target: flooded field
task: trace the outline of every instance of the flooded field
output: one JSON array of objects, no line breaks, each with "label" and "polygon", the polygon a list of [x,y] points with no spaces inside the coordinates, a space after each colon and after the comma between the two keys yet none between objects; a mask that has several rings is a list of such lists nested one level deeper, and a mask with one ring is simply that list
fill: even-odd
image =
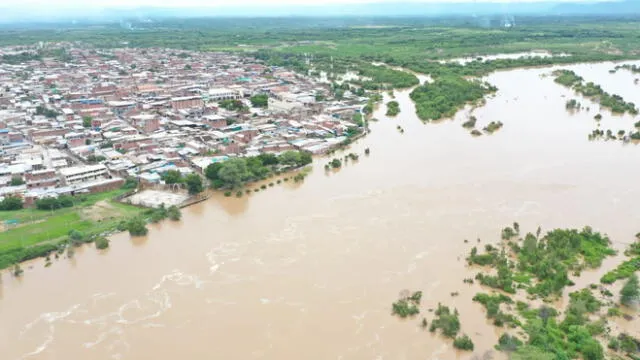
[{"label": "flooded field", "polygon": [[480,61],[484,62],[493,60],[504,59],[510,59],[512,60],[524,58],[532,58],[537,57],[541,58],[556,57],[563,57],[569,56],[571,55],[562,53],[558,54],[553,54],[547,51],[532,51],[530,52],[524,52],[505,54],[501,54],[485,55],[473,57],[465,57],[439,61],[439,62],[443,64],[449,62],[454,62],[463,65],[470,63],[474,61]]},{"label": "flooded field", "polygon": [[[597,105],[552,82],[551,67],[498,72],[486,78],[500,89],[483,107],[473,110],[480,128],[491,121],[503,121],[504,127],[492,135],[473,138],[461,125],[472,109],[461,110],[456,119],[424,124],[416,118],[408,90],[394,93],[402,112],[393,119],[386,118],[383,104],[373,116],[381,121],[371,123],[372,132],[347,151],[360,153],[360,159],[333,173],[322,170],[328,159],[316,159],[313,173],[301,184],[289,183],[240,199],[217,196],[185,210],[182,222],[153,225],[147,238],[131,238],[126,234],[115,235],[106,254],[89,247],[78,251],[73,260],[58,260],[48,269],[41,260],[30,263],[21,280],[4,273],[0,285],[0,353],[3,359],[361,359],[465,359],[491,352],[500,333],[486,320],[482,306],[470,300],[482,287],[461,282],[476,273],[466,267],[464,259],[479,238],[482,244],[499,241],[501,228],[517,220],[524,231],[588,225],[611,236],[617,249],[623,249],[640,229],[639,145],[614,141],[587,141],[587,136],[596,126]],[[441,303],[458,308],[463,331],[477,344],[474,354],[454,352],[450,342],[419,328],[419,318],[404,321],[390,315],[391,305],[403,290],[423,290],[422,311],[430,322],[434,316],[427,311]],[[629,72],[608,73],[614,63],[573,65],[564,67],[640,105],[640,89]],[[637,119],[603,112],[602,128],[629,129]],[[576,285],[582,286],[596,281],[617,259],[608,259],[600,271],[586,272]],[[565,111],[565,100],[576,97],[591,110],[572,113]],[[619,325],[638,337],[640,323],[621,320]],[[404,135],[395,129],[401,124]],[[370,156],[362,155],[370,147]]]}]

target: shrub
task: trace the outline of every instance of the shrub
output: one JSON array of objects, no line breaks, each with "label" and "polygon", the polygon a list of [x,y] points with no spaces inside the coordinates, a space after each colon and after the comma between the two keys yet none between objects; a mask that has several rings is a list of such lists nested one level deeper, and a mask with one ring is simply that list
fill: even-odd
[{"label": "shrub", "polygon": [[3,211],[12,211],[19,210],[23,208],[23,202],[21,198],[13,196],[7,196],[1,201],[0,202],[0,210]]},{"label": "shrub", "polygon": [[436,329],[440,329],[443,335],[447,337],[454,338],[460,329],[459,315],[457,310],[451,311],[448,307],[438,304],[438,308],[435,312],[436,318],[432,321],[430,330],[435,331]]},{"label": "shrub", "polygon": [[181,212],[180,210],[176,205],[169,207],[167,211],[167,216],[173,221],[177,221],[181,219]]},{"label": "shrub", "polygon": [[243,192],[241,191],[237,191],[236,193],[236,197],[240,198],[241,197],[243,196]]},{"label": "shrub", "polygon": [[224,194],[225,197],[230,197],[232,194],[232,192],[230,191],[225,191]]},{"label": "shrub", "polygon": [[464,336],[458,337],[455,339],[453,344],[455,348],[462,350],[469,351],[473,351],[474,349],[474,345],[471,339],[465,334]]},{"label": "shrub", "polygon": [[475,116],[471,116],[467,121],[462,124],[463,127],[466,128],[474,128],[476,123],[477,119]]},{"label": "shrub", "polygon": [[69,237],[72,243],[74,244],[78,243],[82,241],[84,237],[84,235],[83,233],[79,231],[74,229],[69,232]]},{"label": "shrub", "polygon": [[497,349],[501,351],[505,351],[510,352],[517,350],[517,348],[523,345],[522,341],[516,337],[510,335],[506,333],[505,333],[499,338],[499,342],[495,349]]},{"label": "shrub", "polygon": [[407,299],[400,299],[392,304],[392,313],[402,318],[409,317],[419,314],[419,309],[416,304],[412,302]]},{"label": "shrub", "polygon": [[105,249],[109,247],[109,241],[107,238],[103,237],[99,237],[95,240],[95,244],[96,248],[101,250]]},{"label": "shrub", "polygon": [[132,219],[127,222],[127,229],[129,232],[131,236],[145,236],[148,232],[144,219],[140,217],[137,217]]},{"label": "shrub", "polygon": [[620,301],[622,305],[630,306],[637,302],[640,298],[640,292],[639,279],[634,273],[625,284],[620,292],[621,296]]},{"label": "shrub", "polygon": [[418,306],[420,303],[422,295],[422,291],[417,291],[410,295],[402,298],[392,304],[392,313],[401,317],[401,318],[410,317],[419,314],[419,310]]},{"label": "shrub", "polygon": [[50,197],[36,200],[35,204],[37,209],[42,210],[52,210],[69,207],[73,207],[73,199],[69,196],[64,196],[64,195],[57,198]]}]

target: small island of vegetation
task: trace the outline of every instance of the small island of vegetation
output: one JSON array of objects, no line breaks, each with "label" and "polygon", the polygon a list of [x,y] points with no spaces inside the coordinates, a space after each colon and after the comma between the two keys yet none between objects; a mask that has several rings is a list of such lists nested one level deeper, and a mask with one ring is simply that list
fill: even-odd
[{"label": "small island of vegetation", "polygon": [[[584,79],[576,74],[575,72],[568,70],[558,70],[553,73],[555,77],[555,82],[572,89],[578,93],[599,103],[602,107],[610,109],[614,113],[624,114],[628,112],[632,115],[638,115],[638,110],[634,104],[630,102],[626,102],[620,95],[612,95],[604,91],[600,86],[590,82],[584,83]],[[569,103],[567,103],[567,108],[569,108]]]},{"label": "small island of vegetation", "polygon": [[495,87],[477,80],[467,80],[463,78],[454,76],[446,76],[437,78],[433,83],[428,83],[416,88],[411,92],[410,96],[416,105],[416,111],[419,118],[424,121],[437,120],[453,116],[457,111],[461,109],[464,105],[477,102],[483,99],[485,95],[497,91]]},{"label": "small island of vegetation", "polygon": [[399,104],[397,101],[391,101],[387,103],[387,110],[386,115],[389,116],[395,116],[399,114],[400,113],[400,109]]},{"label": "small island of vegetation", "polygon": [[[478,293],[472,299],[486,308],[486,316],[498,327],[519,328],[518,332],[523,338],[507,333],[502,334],[495,349],[512,354],[512,358],[525,359],[565,359],[578,358],[599,360],[606,358],[603,343],[607,344],[610,351],[614,353],[625,352],[634,360],[640,353],[640,342],[624,332],[616,334],[608,330],[607,318],[619,316],[621,312],[616,303],[607,299],[614,296],[609,290],[594,284],[588,287],[570,293],[567,308],[563,313],[544,304],[536,308],[525,302],[514,300],[500,291],[516,295],[521,291],[525,291],[530,299],[538,297],[548,301],[559,297],[567,286],[574,285],[569,276],[579,276],[582,270],[598,268],[604,259],[615,254],[607,237],[587,227],[579,231],[556,229],[543,236],[539,227],[535,234],[528,233],[521,239],[519,226],[515,222],[513,227],[503,228],[500,247],[488,244],[481,255],[475,246],[467,260],[470,265],[490,266],[495,275],[480,272],[476,278],[484,286],[497,290],[494,294]],[[640,269],[630,262],[626,262],[604,276],[600,282],[607,284],[621,278],[629,278],[620,292],[620,306],[635,306],[640,300],[640,286],[634,273]],[[626,255],[635,259],[640,253],[640,242],[636,242],[627,250]],[[600,288],[599,299],[592,290]]]}]

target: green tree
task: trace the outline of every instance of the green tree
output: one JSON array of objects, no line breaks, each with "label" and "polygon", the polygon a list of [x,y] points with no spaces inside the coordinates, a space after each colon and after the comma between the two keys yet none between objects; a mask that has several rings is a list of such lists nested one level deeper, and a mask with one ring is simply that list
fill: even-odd
[{"label": "green tree", "polygon": [[215,180],[219,179],[218,173],[221,168],[223,167],[223,163],[219,162],[216,162],[209,165],[205,168],[205,177],[210,180]]},{"label": "green tree", "polygon": [[280,162],[279,161],[278,157],[274,154],[270,153],[262,153],[257,156],[260,161],[261,161],[263,165],[267,166],[272,165],[276,165]]},{"label": "green tree", "polygon": [[143,218],[139,217],[136,217],[127,222],[126,227],[126,228],[129,232],[131,236],[145,236],[148,232],[148,230],[146,226],[146,223]]},{"label": "green tree", "polygon": [[267,94],[259,94],[251,97],[250,99],[252,106],[261,108],[265,108],[268,107],[268,98]]},{"label": "green tree", "polygon": [[14,196],[7,196],[1,201],[0,202],[0,211],[12,211],[19,210],[23,208],[23,201],[21,198]]},{"label": "green tree", "polygon": [[193,195],[199,193],[203,191],[203,187],[202,178],[197,174],[193,173],[191,174],[190,174],[185,177],[185,181],[189,194]]},{"label": "green tree", "polygon": [[465,334],[465,335],[458,337],[455,339],[453,344],[455,348],[462,350],[469,351],[473,351],[474,349],[474,345],[470,337]]},{"label": "green tree", "polygon": [[182,175],[179,171],[175,170],[169,170],[164,174],[163,179],[164,180],[166,184],[175,184],[183,182]]},{"label": "green tree", "polygon": [[301,156],[300,152],[296,151],[287,151],[283,153],[278,157],[279,163],[280,163],[284,165],[294,166],[299,164],[301,161]]},{"label": "green tree", "polygon": [[218,176],[223,182],[225,186],[229,186],[233,188],[240,186],[243,182],[249,178],[250,174],[248,170],[247,165],[245,160],[241,158],[235,158],[224,162],[222,167],[218,172]]},{"label": "green tree", "polygon": [[122,189],[133,189],[137,188],[138,184],[138,182],[136,178],[134,177],[127,177],[124,184],[123,183]]},{"label": "green tree", "polygon": [[637,275],[633,274],[627,281],[623,287],[620,292],[621,296],[620,301],[623,305],[630,306],[632,305],[640,299],[640,290],[639,283]]},{"label": "green tree", "polygon": [[514,360],[556,360],[557,358],[554,353],[547,352],[532,346],[525,346],[518,348],[518,350],[512,354],[511,359]]},{"label": "green tree", "polygon": [[168,217],[173,221],[177,221],[181,219],[181,212],[180,210],[176,205],[169,207],[167,211]]},{"label": "green tree", "polygon": [[109,247],[109,241],[107,238],[100,236],[102,237],[98,237],[95,241],[95,245],[97,249],[102,250],[103,250]]},{"label": "green tree", "polygon": [[77,230],[74,229],[69,232],[69,237],[74,245],[82,241],[83,240],[85,235],[81,232]]},{"label": "green tree", "polygon": [[92,120],[93,120],[91,116],[85,116],[82,118],[83,122],[83,127],[88,128],[90,128],[92,125]]},{"label": "green tree", "polygon": [[11,178],[10,185],[11,186],[19,186],[25,184],[24,180],[19,176],[14,176]]}]

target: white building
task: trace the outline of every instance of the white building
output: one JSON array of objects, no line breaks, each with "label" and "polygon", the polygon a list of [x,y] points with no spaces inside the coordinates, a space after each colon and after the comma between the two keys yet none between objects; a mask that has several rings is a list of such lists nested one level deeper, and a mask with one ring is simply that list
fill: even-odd
[{"label": "white building", "polygon": [[72,185],[94,180],[106,178],[108,176],[108,172],[106,166],[101,164],[95,165],[79,166],[60,169],[60,173],[62,181],[66,185]]},{"label": "white building", "polygon": [[227,88],[216,88],[208,90],[208,94],[209,100],[215,101],[224,100],[236,100],[241,98],[240,92],[236,90]]}]

